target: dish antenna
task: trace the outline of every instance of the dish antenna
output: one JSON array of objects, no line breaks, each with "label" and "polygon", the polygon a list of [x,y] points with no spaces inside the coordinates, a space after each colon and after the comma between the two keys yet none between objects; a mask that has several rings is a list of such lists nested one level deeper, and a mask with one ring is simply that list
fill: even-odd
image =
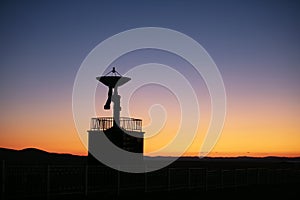
[{"label": "dish antenna", "polygon": [[118,93],[118,88],[126,83],[131,80],[131,78],[122,76],[122,75],[115,70],[115,67],[113,67],[113,69],[104,76],[96,77],[96,79],[105,85],[109,88],[107,101],[106,102],[104,106],[105,111],[110,109],[111,100],[114,104],[113,116],[114,118],[114,123],[115,121],[118,125],[120,121],[120,113],[121,109],[120,104],[120,96]]}]

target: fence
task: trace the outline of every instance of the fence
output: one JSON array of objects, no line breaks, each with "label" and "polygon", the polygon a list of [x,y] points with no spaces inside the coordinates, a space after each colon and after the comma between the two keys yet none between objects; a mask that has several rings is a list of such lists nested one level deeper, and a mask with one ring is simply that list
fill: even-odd
[{"label": "fence", "polygon": [[234,188],[245,187],[255,185],[282,184],[300,184],[300,169],[274,169],[256,168],[234,169],[217,169],[195,168],[166,168],[153,172],[141,174],[133,174],[120,172],[112,169],[100,166],[76,165],[7,165],[3,162],[1,168],[1,179],[2,183],[1,194],[2,199],[14,199],[22,197],[44,197],[48,199],[58,195],[77,195],[88,196],[94,194],[108,193],[119,194],[130,190],[146,192],[164,191],[187,190],[199,190],[203,191],[212,190],[218,190],[226,188]]}]

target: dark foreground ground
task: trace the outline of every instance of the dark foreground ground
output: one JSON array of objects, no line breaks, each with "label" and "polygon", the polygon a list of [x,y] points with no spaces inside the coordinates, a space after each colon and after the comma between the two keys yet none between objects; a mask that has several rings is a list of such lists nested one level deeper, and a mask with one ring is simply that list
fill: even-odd
[{"label": "dark foreground ground", "polygon": [[160,170],[148,173],[136,174],[126,173],[111,169],[101,164],[93,165],[87,163],[87,158],[69,155],[65,155],[51,154],[33,149],[29,149],[22,151],[16,151],[4,149],[0,149],[0,153],[1,165],[0,169],[1,193],[0,199],[6,200],[12,199],[81,200],[115,199],[119,200],[128,199],[148,199],[154,200],[162,198],[184,200],[185,198],[194,199],[215,198],[246,199],[259,199],[263,198],[274,199],[300,199],[300,158],[280,158],[276,157],[256,158],[243,157],[237,158],[206,158],[202,159],[194,158],[181,158],[170,165]]},{"label": "dark foreground ground", "polygon": [[155,200],[163,198],[183,200],[187,198],[192,200],[195,199],[216,199],[220,198],[225,199],[281,199],[299,199],[300,195],[300,190],[299,192],[300,185],[291,185],[288,184],[284,185],[260,186],[250,186],[237,188],[223,189],[211,190],[207,191],[199,190],[189,190],[167,191],[145,192],[137,191],[133,190],[129,192],[123,192],[119,194],[108,193],[90,194],[88,197],[83,195],[55,195],[48,198],[50,199],[59,199],[63,200],[80,199],[86,200],[111,199],[121,200],[136,199]]},{"label": "dark foreground ground", "polygon": [[[180,191],[158,192],[148,193],[144,193],[139,196],[133,193],[116,196],[111,196],[106,199],[139,199],[140,196],[141,199],[145,199],[149,200],[158,199],[161,197],[167,197],[167,199],[179,199],[181,200],[187,198],[192,199],[190,200],[196,199],[211,198],[215,199],[219,198],[232,199],[259,199],[263,198],[268,199],[299,199],[300,195],[300,190],[299,192],[300,185],[284,185],[286,186],[280,185],[281,186],[257,186],[247,187],[235,189],[209,190],[211,191],[192,190]],[[94,197],[86,198],[88,199],[99,199],[99,195]]]}]

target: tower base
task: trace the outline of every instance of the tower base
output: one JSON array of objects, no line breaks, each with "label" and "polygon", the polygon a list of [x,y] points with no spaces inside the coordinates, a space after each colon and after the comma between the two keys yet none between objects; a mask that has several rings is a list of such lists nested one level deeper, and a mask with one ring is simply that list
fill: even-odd
[{"label": "tower base", "polygon": [[[88,146],[89,150],[88,155],[88,164],[95,165],[99,165],[100,163],[97,158],[101,157],[107,160],[113,160],[117,157],[113,156],[121,153],[128,152],[135,153],[133,161],[127,159],[122,161],[123,156],[120,156],[116,163],[112,162],[112,164],[123,164],[123,165],[134,164],[131,162],[143,162],[143,136],[144,132],[136,131],[129,131],[122,129],[117,126],[114,126],[104,131],[100,130],[88,130]],[[124,156],[125,159],[129,156]],[[103,152],[108,150],[110,152]]]}]

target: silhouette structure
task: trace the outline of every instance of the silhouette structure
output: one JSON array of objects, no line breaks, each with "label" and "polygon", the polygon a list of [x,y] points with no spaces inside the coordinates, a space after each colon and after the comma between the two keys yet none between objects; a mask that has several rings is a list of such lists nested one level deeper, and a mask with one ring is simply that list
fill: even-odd
[{"label": "silhouette structure", "polygon": [[94,164],[98,162],[94,157],[91,152],[95,152],[101,143],[100,139],[99,134],[104,134],[113,144],[122,149],[130,152],[137,153],[143,153],[143,138],[144,132],[142,132],[142,120],[133,118],[125,117],[120,117],[120,113],[121,109],[120,102],[121,97],[118,93],[118,88],[126,83],[131,80],[129,77],[125,77],[118,73],[113,66],[112,70],[104,76],[97,77],[95,78],[109,88],[107,101],[104,106],[105,111],[110,109],[111,102],[113,102],[113,117],[97,117],[91,119],[91,126],[89,132],[88,130],[89,137],[88,141],[89,145],[89,149],[88,160],[89,164]]}]

